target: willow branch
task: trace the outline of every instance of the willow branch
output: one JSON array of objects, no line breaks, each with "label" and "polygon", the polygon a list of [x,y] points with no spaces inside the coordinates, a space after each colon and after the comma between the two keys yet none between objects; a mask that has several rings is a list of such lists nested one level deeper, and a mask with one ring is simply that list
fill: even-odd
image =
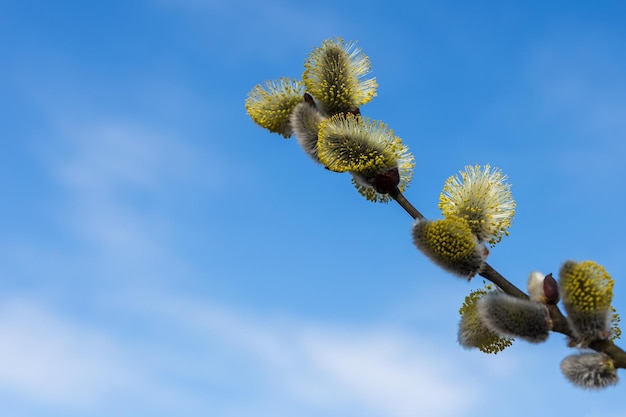
[{"label": "willow branch", "polygon": [[[528,299],[528,295],[513,284],[487,263],[485,262],[479,274],[481,276],[494,284],[508,294],[517,298]],[[595,340],[588,345],[590,349],[607,354],[613,360],[615,368],[626,368],[626,352],[609,340]],[[549,310],[552,321],[552,331],[558,333],[566,335],[571,340],[575,339],[574,335],[565,317],[557,305],[552,304],[547,306]],[[400,190],[396,187],[389,195],[414,219],[424,220],[426,219],[404,196]]]}]

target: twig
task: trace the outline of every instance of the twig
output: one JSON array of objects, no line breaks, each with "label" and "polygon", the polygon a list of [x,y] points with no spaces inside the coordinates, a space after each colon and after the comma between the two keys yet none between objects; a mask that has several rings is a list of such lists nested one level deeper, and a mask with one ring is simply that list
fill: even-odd
[{"label": "twig", "polygon": [[[487,263],[485,261],[479,275],[496,285],[506,293],[515,297],[525,299],[529,298],[527,294],[514,285]],[[609,356],[613,361],[615,368],[626,368],[626,352],[609,340],[595,340],[588,345],[589,348],[599,352],[602,352]],[[568,323],[566,318],[556,304],[548,305],[548,307],[552,321],[552,331],[566,335],[571,340],[575,339],[573,333]],[[400,190],[396,187],[389,195],[414,219],[425,220],[425,218],[404,196]]]}]

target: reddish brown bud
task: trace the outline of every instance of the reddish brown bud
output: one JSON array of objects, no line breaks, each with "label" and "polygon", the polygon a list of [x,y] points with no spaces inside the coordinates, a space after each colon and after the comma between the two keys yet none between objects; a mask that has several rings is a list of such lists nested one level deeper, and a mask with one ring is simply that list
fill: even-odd
[{"label": "reddish brown bud", "polygon": [[551,272],[545,276],[543,283],[543,287],[544,293],[546,300],[546,304],[552,304],[556,305],[560,299],[558,283],[553,277]]},{"label": "reddish brown bud", "polygon": [[312,95],[308,93],[305,92],[303,96],[304,101],[311,106],[315,108],[316,106],[315,102]]},{"label": "reddish brown bud", "polygon": [[399,172],[397,166],[388,170],[382,172],[376,175],[371,182],[372,186],[376,192],[383,194],[388,194],[392,192],[398,185],[400,181],[400,177]]}]

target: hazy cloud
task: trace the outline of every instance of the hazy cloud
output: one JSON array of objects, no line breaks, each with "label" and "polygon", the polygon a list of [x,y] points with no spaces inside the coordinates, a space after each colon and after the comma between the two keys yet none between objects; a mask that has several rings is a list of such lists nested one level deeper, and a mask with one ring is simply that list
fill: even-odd
[{"label": "hazy cloud", "polygon": [[72,319],[62,317],[33,301],[21,299],[4,299],[0,304],[0,355],[3,359],[0,368],[0,387],[26,401],[75,408],[90,408],[97,407],[112,396],[128,390],[137,384],[140,378],[132,369],[130,359],[123,350],[105,334],[95,329],[79,325]]}]

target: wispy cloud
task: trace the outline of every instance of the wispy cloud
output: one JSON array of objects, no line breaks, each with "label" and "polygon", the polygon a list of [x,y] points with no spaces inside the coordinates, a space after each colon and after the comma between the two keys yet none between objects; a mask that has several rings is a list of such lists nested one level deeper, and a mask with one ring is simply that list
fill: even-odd
[{"label": "wispy cloud", "polygon": [[125,352],[104,334],[94,329],[90,329],[77,325],[73,320],[62,318],[48,309],[31,300],[21,299],[4,299],[0,305],[0,355],[3,359],[0,369],[0,386],[5,390],[21,398],[25,401],[74,408],[91,408],[99,406],[113,395],[129,390],[138,383],[139,376],[131,369],[129,358],[125,356]]},{"label": "wispy cloud", "polygon": [[194,398],[188,395],[172,380],[160,376],[167,366],[152,366],[161,353],[158,347],[146,350],[142,344],[132,343],[130,338],[123,338],[106,328],[67,312],[61,312],[39,299],[30,298],[4,297],[0,302],[0,353],[4,361],[0,369],[0,397],[11,410],[23,410],[31,408],[43,410],[49,415],[78,412],[84,415],[136,415],[137,410],[149,414],[160,410],[169,415],[176,415],[175,410],[184,410],[195,405]]},{"label": "wispy cloud", "polygon": [[186,204],[192,204],[197,196],[208,194],[221,187],[221,161],[216,157],[207,155],[204,149],[190,145],[184,138],[174,137],[146,125],[115,120],[85,122],[79,125],[62,125],[53,146],[46,144],[44,158],[61,192],[48,208],[57,214],[68,242],[77,242],[79,254],[88,253],[104,264],[102,270],[109,274],[109,279],[118,276],[123,280],[156,276],[155,271],[164,268],[166,264],[173,268],[184,268],[171,244],[180,224],[172,214]]},{"label": "wispy cloud", "polygon": [[[337,402],[345,401],[346,397],[364,413],[368,410],[376,410],[376,414],[403,417],[417,414],[458,416],[475,404],[477,387],[470,382],[466,375],[460,376],[448,359],[448,348],[438,351],[437,347],[415,337],[383,331],[369,331],[353,333],[349,331],[307,334],[305,346],[311,358],[311,369],[326,374],[318,383],[318,389],[325,386],[327,397]],[[447,401],[452,396],[456,401]]]},{"label": "wispy cloud", "polygon": [[[475,405],[479,385],[456,358],[435,343],[430,343],[406,332],[386,330],[377,326],[364,327],[300,320],[293,318],[266,317],[247,314],[188,299],[171,297],[157,298],[137,306],[169,323],[186,328],[188,333],[205,336],[199,342],[207,345],[207,349],[214,350],[217,344],[247,363],[251,374],[260,374],[269,397],[272,403],[315,409],[323,413],[357,412],[361,415],[402,417],[425,413],[431,416],[458,416]],[[251,379],[242,374],[240,385]]]},{"label": "wispy cloud", "polygon": [[[64,126],[59,133],[63,137],[59,143],[61,151],[53,155],[55,173],[65,184],[84,192],[120,193],[126,191],[140,192],[145,191],[156,193],[183,181],[193,182],[194,186],[217,186],[217,182],[209,182],[213,178],[217,181],[216,173],[219,167],[216,160],[207,161],[208,155],[200,153],[199,149],[190,147],[185,139],[162,133],[156,127],[116,119],[112,120],[92,120],[79,125]],[[201,177],[202,181],[196,180]]]},{"label": "wispy cloud", "polygon": [[[13,393],[12,400],[53,410],[81,410],[92,415],[111,412],[110,400],[114,399],[122,406],[115,408],[115,415],[126,416],[158,409],[161,415],[179,415],[182,409],[189,416],[216,414],[233,417],[282,415],[327,416],[357,414],[365,416],[406,417],[418,415],[469,417],[491,402],[496,408],[517,395],[513,388],[519,384],[533,384],[525,377],[523,351],[516,351],[515,358],[472,356],[472,360],[450,341],[382,324],[357,325],[343,322],[331,322],[241,310],[182,294],[144,293],[108,299],[108,306],[124,317],[124,326],[86,321],[31,299],[4,299],[0,305],[0,352],[7,364],[0,372],[0,394]],[[537,381],[537,369],[546,375],[540,378],[553,379],[558,372],[556,363],[542,363],[535,357],[528,373]],[[502,383],[497,400],[489,393]],[[537,393],[538,401],[546,401],[549,394]],[[131,338],[124,332],[123,327],[135,329]],[[556,370],[548,373],[541,367],[547,365]]]}]

